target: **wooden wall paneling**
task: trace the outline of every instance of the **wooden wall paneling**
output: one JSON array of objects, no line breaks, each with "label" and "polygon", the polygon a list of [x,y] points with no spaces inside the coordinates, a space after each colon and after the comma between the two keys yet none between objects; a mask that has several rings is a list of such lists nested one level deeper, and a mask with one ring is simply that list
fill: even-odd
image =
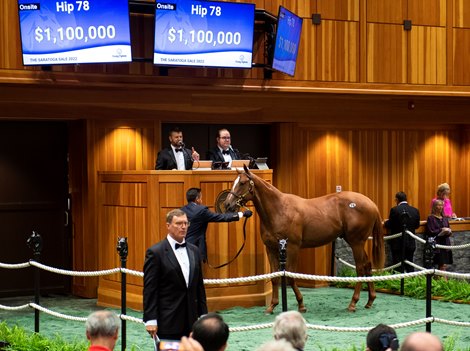
[{"label": "wooden wall paneling", "polygon": [[403,24],[403,20],[406,19],[407,5],[407,0],[367,0],[367,22],[383,23],[396,24]]},{"label": "wooden wall paneling", "polygon": [[[301,37],[294,79],[299,80],[316,80],[316,67],[317,55],[319,55],[317,48],[317,40],[316,31],[317,26],[312,24],[311,20],[307,19],[304,19],[302,28]],[[277,78],[281,78],[282,74],[280,73],[274,73],[273,77]]]},{"label": "wooden wall paneling", "polygon": [[[456,178],[456,184],[452,187],[453,193],[452,197],[453,199],[453,204],[457,216],[463,217],[468,215],[470,208],[470,197],[468,196],[470,189],[470,180],[468,176],[461,176]],[[470,128],[467,126],[463,126],[460,130],[461,141],[460,146],[460,153],[461,157],[459,159],[459,174],[468,175],[470,171]]]},{"label": "wooden wall paneling", "polygon": [[360,17],[359,14],[359,0],[316,0],[317,4],[317,8],[316,11],[321,14],[323,20],[324,19],[335,20],[354,21],[358,22]]},{"label": "wooden wall paneling", "polygon": [[[468,137],[461,136],[458,128],[446,128],[442,126],[439,131],[429,130],[387,128],[375,130],[371,129],[346,128],[339,131],[330,129],[320,130],[303,124],[280,129],[283,142],[295,137],[295,144],[307,145],[307,156],[292,156],[298,164],[285,179],[278,175],[284,175],[284,167],[288,167],[290,161],[287,156],[285,162],[281,161],[277,173],[276,184],[282,191],[296,194],[303,197],[315,197],[334,192],[336,185],[341,185],[343,190],[357,191],[371,198],[378,206],[383,217],[387,218],[396,192],[401,190],[407,192],[410,202],[420,209],[424,220],[429,212],[429,204],[439,183],[448,182],[453,188],[462,186],[466,190],[466,185],[459,181],[461,162],[468,162]],[[468,209],[465,196],[461,200],[455,202],[466,214]],[[280,150],[285,150],[289,146],[280,146]]]},{"label": "wooden wall paneling", "polygon": [[416,84],[447,84],[447,76],[446,61],[447,57],[446,28],[442,27],[413,26],[410,35],[410,47],[409,64],[410,76],[409,83]]},{"label": "wooden wall paneling", "polygon": [[470,7],[470,3],[466,0],[453,0],[453,12],[454,14],[453,27],[464,28],[470,28],[470,13],[469,9]]},{"label": "wooden wall paneling", "polygon": [[22,58],[21,42],[19,26],[18,11],[18,5],[16,0],[4,0],[0,2],[0,18],[2,19],[0,22],[0,68],[9,69],[23,69]]},{"label": "wooden wall paneling", "polygon": [[112,121],[98,121],[97,128],[96,150],[98,150],[97,158],[98,162],[98,170],[133,170],[154,169],[156,157],[155,142],[156,135],[154,122],[150,121],[136,121],[110,120]]},{"label": "wooden wall paneling", "polygon": [[470,70],[468,69],[470,61],[470,29],[458,28],[454,28],[453,31],[453,82],[454,85],[470,85]]},{"label": "wooden wall paneling", "polygon": [[367,81],[371,83],[387,82],[388,83],[407,83],[407,41],[405,32],[401,25],[378,24],[368,23],[367,28]]},{"label": "wooden wall paneling", "polygon": [[321,25],[315,27],[316,33],[316,64],[317,80],[328,81],[340,81],[357,82],[359,78],[359,22],[336,21],[322,20]]},{"label": "wooden wall paneling", "polygon": [[442,27],[446,26],[447,19],[446,12],[447,0],[407,0],[407,13],[408,15],[406,19],[412,20],[412,25],[442,26]]}]

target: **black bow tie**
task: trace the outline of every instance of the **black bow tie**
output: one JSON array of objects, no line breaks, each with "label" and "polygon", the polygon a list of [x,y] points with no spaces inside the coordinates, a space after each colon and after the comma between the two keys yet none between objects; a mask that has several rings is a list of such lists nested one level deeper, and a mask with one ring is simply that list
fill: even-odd
[{"label": "black bow tie", "polygon": [[231,154],[230,153],[230,151],[228,150],[224,150],[223,149],[222,154],[227,155]]},{"label": "black bow tie", "polygon": [[182,247],[186,247],[186,242],[185,242],[181,244],[177,243],[175,243],[175,250],[177,250],[177,249]]},{"label": "black bow tie", "polygon": [[177,148],[176,147],[175,152],[183,152],[183,149],[181,148]]}]

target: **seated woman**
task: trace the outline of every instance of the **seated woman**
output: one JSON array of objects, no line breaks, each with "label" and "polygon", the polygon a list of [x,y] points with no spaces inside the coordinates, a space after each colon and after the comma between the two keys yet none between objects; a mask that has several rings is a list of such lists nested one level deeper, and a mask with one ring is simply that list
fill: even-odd
[{"label": "seated woman", "polygon": [[[436,244],[445,245],[447,246],[451,244],[449,237],[452,236],[452,232],[449,226],[449,221],[447,217],[443,215],[444,201],[437,199],[433,202],[431,214],[428,216],[425,231],[426,237],[434,237]],[[446,264],[453,264],[453,258],[451,250],[435,248],[434,254],[433,263],[437,265],[439,270],[446,270]]]}]

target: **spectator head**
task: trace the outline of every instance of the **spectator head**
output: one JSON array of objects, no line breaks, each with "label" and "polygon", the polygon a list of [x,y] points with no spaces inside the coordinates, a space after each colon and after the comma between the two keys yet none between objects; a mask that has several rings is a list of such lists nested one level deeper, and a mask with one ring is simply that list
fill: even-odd
[{"label": "spectator head", "polygon": [[186,198],[188,203],[193,202],[198,202],[195,200],[198,200],[202,198],[201,189],[199,188],[190,188],[186,193]]},{"label": "spectator head", "polygon": [[292,345],[292,344],[284,339],[281,339],[277,340],[272,340],[265,343],[260,346],[256,351],[296,351],[296,350]]},{"label": "spectator head", "polygon": [[274,338],[277,340],[284,339],[291,343],[294,348],[299,350],[303,350],[305,346],[307,339],[307,329],[306,322],[302,315],[297,311],[287,311],[279,314],[275,319],[273,328]]},{"label": "spectator head", "polygon": [[191,337],[200,343],[205,351],[223,351],[227,346],[227,342],[229,335],[229,328],[221,316],[216,313],[208,313],[197,320],[192,327]]},{"label": "spectator head", "polygon": [[432,209],[431,214],[440,215],[444,214],[443,213],[444,201],[439,199],[435,199],[432,204]]},{"label": "spectator head", "polygon": [[223,150],[227,150],[229,147],[231,143],[231,138],[230,133],[227,129],[223,128],[218,130],[216,139],[217,141],[217,145]]},{"label": "spectator head", "polygon": [[183,134],[179,127],[177,127],[175,126],[169,130],[169,135],[168,135],[171,146],[172,145],[175,147],[179,147],[182,145],[183,141]]},{"label": "spectator head", "polygon": [[88,317],[86,323],[86,334],[88,341],[89,339],[92,345],[97,345],[104,346],[112,350],[113,350],[118,337],[119,328],[120,324],[120,319],[113,311],[102,310],[91,313]]},{"label": "spectator head", "polygon": [[176,217],[186,216],[186,213],[179,209],[175,209],[170,211],[169,211],[166,216],[166,221],[168,224],[172,223],[173,218]]},{"label": "spectator head", "polygon": [[367,351],[380,351],[391,350],[393,351],[398,350],[399,346],[399,342],[395,330],[391,327],[384,324],[379,324],[368,332],[366,341]]},{"label": "spectator head", "polygon": [[407,196],[405,192],[401,191],[397,192],[395,196],[397,203],[397,204],[404,201],[407,201]]},{"label": "spectator head", "polygon": [[401,349],[401,351],[443,351],[443,346],[439,338],[436,336],[426,332],[414,332],[407,336],[403,342]]},{"label": "spectator head", "polygon": [[443,199],[447,194],[447,197],[450,193],[450,187],[448,183],[443,183],[439,185],[438,185],[436,193],[438,198]]}]

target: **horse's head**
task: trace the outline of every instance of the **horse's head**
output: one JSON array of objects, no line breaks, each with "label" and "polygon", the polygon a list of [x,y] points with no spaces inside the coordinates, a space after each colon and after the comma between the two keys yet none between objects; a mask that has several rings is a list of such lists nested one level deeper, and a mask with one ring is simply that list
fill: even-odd
[{"label": "horse's head", "polygon": [[225,209],[230,212],[234,212],[238,211],[240,207],[244,206],[248,201],[252,200],[254,192],[254,183],[252,179],[252,176],[248,168],[244,165],[244,171],[238,170],[237,168],[238,175],[233,184],[233,186],[230,192],[227,196],[224,202]]}]

